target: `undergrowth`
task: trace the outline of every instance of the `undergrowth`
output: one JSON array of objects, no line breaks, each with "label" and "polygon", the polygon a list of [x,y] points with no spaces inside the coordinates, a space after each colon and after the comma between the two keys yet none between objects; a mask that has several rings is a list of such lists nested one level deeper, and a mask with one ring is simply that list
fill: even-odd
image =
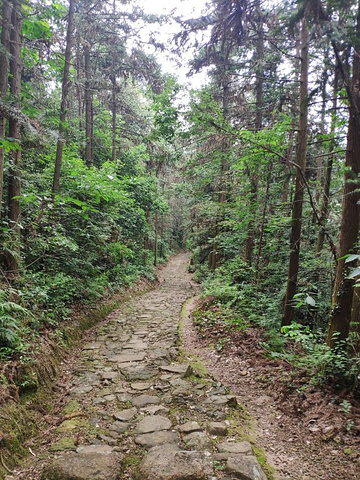
[{"label": "undergrowth", "polygon": [[212,338],[215,338],[213,346],[219,352],[223,350],[228,342],[232,332],[244,330],[254,327],[262,331],[260,344],[267,356],[272,359],[284,360],[306,376],[308,385],[319,385],[330,384],[337,388],[347,387],[356,392],[360,382],[360,357],[357,347],[360,341],[359,333],[352,332],[346,341],[338,340],[333,350],[325,344],[326,325],[325,319],[329,314],[325,289],[309,285],[301,287],[294,300],[296,319],[291,325],[281,328],[281,310],[283,289],[269,285],[266,278],[256,284],[253,280],[253,273],[239,260],[227,261],[214,272],[210,272],[204,267],[197,271],[198,279],[202,281],[205,300],[201,307],[195,312],[194,320],[199,329],[199,334],[205,337],[210,333]]}]

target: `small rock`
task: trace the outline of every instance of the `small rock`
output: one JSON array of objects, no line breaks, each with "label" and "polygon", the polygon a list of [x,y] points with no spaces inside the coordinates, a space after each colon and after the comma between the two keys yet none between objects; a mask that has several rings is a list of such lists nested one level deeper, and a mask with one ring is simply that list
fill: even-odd
[{"label": "small rock", "polygon": [[160,370],[162,371],[174,373],[179,374],[184,378],[191,376],[194,372],[191,366],[187,364],[177,364],[179,365],[174,365],[160,366]]},{"label": "small rock", "polygon": [[165,414],[169,412],[169,409],[161,405],[151,405],[143,408],[141,408],[141,412],[147,413],[151,415],[154,415],[158,413],[161,413]]},{"label": "small rock", "polygon": [[132,399],[131,401],[134,406],[140,408],[150,404],[154,404],[157,405],[161,402],[160,401],[159,397],[155,396],[146,395],[142,395]]},{"label": "small rock", "polygon": [[134,367],[128,367],[123,369],[123,372],[126,377],[129,381],[136,380],[146,380],[156,376],[158,372],[156,369],[153,369],[141,366],[136,366]]},{"label": "small rock", "polygon": [[73,395],[83,395],[88,393],[92,391],[94,387],[90,385],[86,385],[78,387],[77,387],[71,390],[70,394]]},{"label": "small rock", "polygon": [[213,471],[212,462],[210,458],[206,456],[204,452],[180,451],[176,446],[170,445],[161,446],[152,448],[139,465],[139,477],[143,480],[182,480],[186,479],[197,480],[203,480],[209,476],[213,475]]},{"label": "small rock", "polygon": [[117,420],[124,422],[128,421],[134,418],[137,414],[137,410],[134,406],[133,408],[127,409],[117,412],[112,416]]},{"label": "small rock", "polygon": [[222,436],[226,436],[228,431],[228,428],[225,422],[210,422],[208,425],[207,429],[210,435]]},{"label": "small rock", "polygon": [[186,446],[191,448],[194,450],[211,450],[212,448],[212,444],[211,440],[208,435],[204,432],[200,431],[195,431],[183,437],[183,440]]},{"label": "small rock", "polygon": [[240,455],[230,456],[226,464],[226,472],[242,480],[268,480],[257,460],[254,456]]},{"label": "small rock", "polygon": [[113,356],[108,358],[110,362],[112,362],[120,364],[126,363],[137,362],[144,360],[146,355],[143,351],[138,353],[133,353],[118,355]]},{"label": "small rock", "polygon": [[201,429],[201,428],[197,422],[193,421],[188,421],[190,422],[186,422],[186,423],[179,426],[178,429],[181,433],[190,433],[196,431],[200,431]]},{"label": "small rock", "polygon": [[130,394],[126,393],[119,393],[121,394],[117,394],[117,397],[118,401],[124,403],[129,401],[133,398],[132,397]]},{"label": "small rock", "polygon": [[167,431],[161,431],[157,432],[149,433],[136,436],[134,440],[136,444],[148,447],[152,447],[160,445],[169,444],[176,444],[179,440],[178,436],[175,432]]},{"label": "small rock", "polygon": [[116,372],[102,372],[100,375],[102,380],[115,380],[118,376],[119,374]]},{"label": "small rock", "polygon": [[207,404],[211,403],[215,405],[227,405],[231,407],[236,408],[238,405],[237,400],[235,396],[227,395],[213,395],[206,399],[204,403]]},{"label": "small rock", "polygon": [[109,430],[118,433],[123,433],[127,431],[130,425],[129,424],[125,422],[117,421],[110,425]]},{"label": "small rock", "polygon": [[134,433],[138,433],[141,434],[154,432],[163,430],[167,430],[171,428],[172,423],[168,418],[158,415],[150,415],[141,420],[135,428]]},{"label": "small rock", "polygon": [[76,453],[67,454],[54,460],[50,466],[45,469],[40,480],[115,480],[121,477],[122,471],[121,466],[122,456],[117,452],[113,451],[113,448],[107,445],[92,445],[78,448]]},{"label": "small rock", "polygon": [[226,442],[218,443],[216,446],[217,450],[221,453],[242,454],[247,455],[251,455],[252,453],[252,447],[250,443],[246,441],[242,442],[240,442],[234,443]]},{"label": "small rock", "polygon": [[147,390],[151,388],[151,384],[149,383],[141,382],[131,383],[131,388],[134,390],[143,391]]}]

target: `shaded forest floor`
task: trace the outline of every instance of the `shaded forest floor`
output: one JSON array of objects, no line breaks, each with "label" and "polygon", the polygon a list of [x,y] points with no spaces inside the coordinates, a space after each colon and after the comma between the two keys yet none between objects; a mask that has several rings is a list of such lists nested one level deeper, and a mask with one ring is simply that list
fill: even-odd
[{"label": "shaded forest floor", "polygon": [[[285,361],[268,358],[264,349],[260,344],[264,339],[264,333],[260,328],[250,327],[241,331],[231,331],[218,324],[210,326],[194,326],[193,319],[188,317],[184,331],[184,348],[197,354],[201,358],[209,372],[231,389],[245,407],[252,419],[256,433],[256,442],[266,451],[268,461],[278,470],[274,477],[278,480],[355,480],[360,479],[360,403],[347,390],[337,391],[331,387],[309,386],[310,378]],[[197,298],[193,300],[192,310],[204,307],[204,302]]]}]

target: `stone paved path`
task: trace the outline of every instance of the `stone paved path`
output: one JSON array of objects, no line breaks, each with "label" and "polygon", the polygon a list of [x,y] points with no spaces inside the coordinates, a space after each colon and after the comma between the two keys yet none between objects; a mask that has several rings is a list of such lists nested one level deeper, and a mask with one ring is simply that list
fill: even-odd
[{"label": "stone paved path", "polygon": [[41,480],[216,480],[220,479],[267,480],[265,475],[252,452],[252,445],[241,438],[240,425],[242,413],[235,398],[218,382],[193,367],[183,352],[179,356],[178,329],[181,309],[186,299],[195,295],[195,290],[187,270],[188,257],[183,253],[173,258],[162,271],[160,285],[149,292],[133,298],[121,309],[111,315],[108,321],[99,328],[94,342],[84,346],[81,360],[74,375],[67,405],[63,411],[63,422],[57,427],[56,438],[45,459]]}]

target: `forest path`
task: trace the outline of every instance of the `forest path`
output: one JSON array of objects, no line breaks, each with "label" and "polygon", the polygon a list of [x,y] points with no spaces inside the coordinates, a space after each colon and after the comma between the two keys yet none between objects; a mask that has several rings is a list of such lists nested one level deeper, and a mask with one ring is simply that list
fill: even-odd
[{"label": "forest path", "polygon": [[42,431],[42,438],[29,447],[34,457],[6,479],[49,480],[229,480],[234,479],[267,480],[254,454],[251,442],[244,440],[244,412],[237,404],[236,399],[224,385],[210,377],[199,364],[194,364],[178,346],[178,330],[183,303],[197,292],[188,270],[188,254],[180,254],[173,257],[160,273],[160,283],[149,292],[131,298],[94,330],[92,340],[84,345],[68,376],[59,380],[57,387],[62,389],[57,400],[58,410],[57,415],[47,416],[47,429]]}]

